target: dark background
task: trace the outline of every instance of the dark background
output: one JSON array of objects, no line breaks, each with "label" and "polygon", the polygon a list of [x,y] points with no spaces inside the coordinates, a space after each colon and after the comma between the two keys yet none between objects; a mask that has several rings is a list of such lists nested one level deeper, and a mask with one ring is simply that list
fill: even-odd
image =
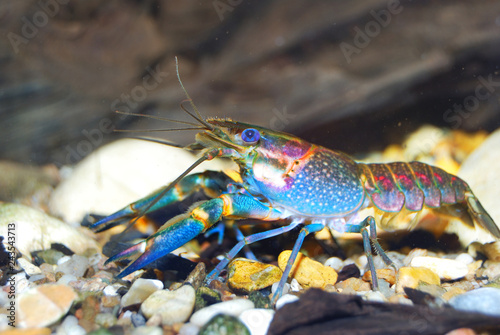
[{"label": "dark background", "polygon": [[[363,152],[401,141],[405,135],[426,123],[455,129],[492,131],[500,126],[500,84],[489,86],[490,94],[480,100],[476,91],[484,79],[500,83],[500,2],[496,0],[468,1],[376,1],[315,0],[241,1],[237,0],[193,1],[5,0],[0,3],[0,157],[30,164],[68,164],[68,152],[76,152],[79,160],[98,146],[124,135],[110,132],[110,128],[129,129],[153,129],[175,127],[179,125],[114,114],[115,109],[187,120],[178,104],[185,98],[175,74],[175,56],[179,56],[181,77],[187,90],[204,116],[226,117],[294,133],[310,141],[352,153]],[[170,140],[184,144],[193,141],[193,131],[159,134]],[[479,92],[485,95],[488,91],[483,85]]]}]

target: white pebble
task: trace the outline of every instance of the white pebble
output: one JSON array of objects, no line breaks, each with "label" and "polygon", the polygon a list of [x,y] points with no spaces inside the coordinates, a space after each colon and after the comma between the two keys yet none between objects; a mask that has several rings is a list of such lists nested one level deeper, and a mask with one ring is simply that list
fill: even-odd
[{"label": "white pebble", "polygon": [[20,265],[29,276],[38,275],[36,274],[41,274],[41,272],[40,268],[31,263],[25,259],[24,258],[20,258],[18,259],[17,260],[18,264]]},{"label": "white pebble", "polygon": [[197,326],[192,323],[188,322],[188,323],[183,324],[179,330],[179,335],[196,335],[199,333],[200,327]]},{"label": "white pebble", "polygon": [[196,312],[190,317],[190,322],[200,327],[204,325],[213,317],[217,314],[223,314],[235,316],[239,316],[243,311],[254,308],[254,304],[252,301],[245,299],[235,299],[223,302],[211,305]]},{"label": "white pebble", "polygon": [[369,301],[380,302],[386,302],[387,300],[383,293],[379,291],[369,291],[365,294],[364,295],[365,299]]},{"label": "white pebble", "polygon": [[157,314],[161,315],[162,321],[162,325],[172,325],[176,323],[184,323],[189,319],[194,307],[196,295],[195,289],[190,285],[185,285],[173,291],[165,290],[159,290],[151,294],[141,305],[141,311],[148,319]]},{"label": "white pebble", "polygon": [[159,327],[145,326],[139,326],[141,327],[134,328],[132,332],[132,335],[163,335],[163,329]]},{"label": "white pebble", "polygon": [[263,335],[267,334],[267,331],[272,320],[275,312],[270,309],[250,309],[243,312],[239,317],[239,318],[247,327],[250,331],[251,335]]},{"label": "white pebble", "polygon": [[86,334],[86,333],[85,329],[80,326],[79,327],[78,320],[75,316],[69,315],[63,321],[59,327],[57,333],[56,332],[57,335],[61,334],[68,335],[82,335]]},{"label": "white pebble", "polygon": [[[283,295],[287,294],[290,290],[290,284],[286,283],[285,284],[283,288],[282,295]],[[279,282],[275,282],[277,283],[273,283],[271,289],[271,293],[274,295],[278,286]]]},{"label": "white pebble", "polygon": [[36,275],[31,275],[29,279],[30,282],[34,282],[45,278],[45,275],[43,274],[34,274]]},{"label": "white pebble", "polygon": [[294,278],[293,278],[290,284],[290,291],[293,292],[299,292],[302,288],[298,281]]},{"label": "white pebble", "polygon": [[70,260],[71,258],[71,256],[66,255],[58,259],[57,264],[58,265],[60,265]]},{"label": "white pebble", "polygon": [[99,262],[102,258],[102,254],[98,253],[96,253],[92,255],[88,258],[89,260],[89,265],[92,266],[97,266]]},{"label": "white pebble", "polygon": [[330,257],[325,261],[324,265],[332,268],[337,271],[337,272],[341,270],[343,266],[343,262],[340,258],[336,257]]},{"label": "white pebble", "polygon": [[459,255],[454,259],[457,261],[462,263],[466,265],[470,264],[474,262],[474,258],[470,255],[467,253],[463,253]]},{"label": "white pebble", "polygon": [[411,264],[412,267],[424,267],[429,269],[436,273],[441,279],[448,280],[454,280],[462,278],[468,273],[468,267],[464,264],[455,260],[447,259],[443,259],[435,257],[425,256],[417,256],[412,259]]},{"label": "white pebble", "polygon": [[[64,272],[62,273],[73,275],[77,277],[82,277],[87,269],[89,264],[88,258],[83,256],[78,255],[74,254],[76,255],[72,255],[70,259],[64,262],[59,262],[57,267],[56,272]],[[62,257],[62,259],[66,257]]]},{"label": "white pebble", "polygon": [[56,282],[59,284],[69,285],[69,283],[73,281],[77,281],[78,280],[76,276],[69,274],[65,274]]},{"label": "white pebble", "polygon": [[296,301],[300,299],[297,296],[289,294],[286,294],[281,297],[281,298],[277,300],[276,305],[276,309],[279,309],[285,305],[289,303],[295,302]]},{"label": "white pebble", "polygon": [[134,282],[129,290],[122,298],[121,302],[121,306],[123,307],[139,303],[141,303],[149,297],[155,291],[163,289],[163,284],[160,280],[147,279],[139,278]]}]

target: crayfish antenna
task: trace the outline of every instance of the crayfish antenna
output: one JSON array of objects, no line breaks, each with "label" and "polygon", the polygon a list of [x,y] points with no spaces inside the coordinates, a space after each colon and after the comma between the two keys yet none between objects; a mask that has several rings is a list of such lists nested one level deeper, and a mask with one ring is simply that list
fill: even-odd
[{"label": "crayfish antenna", "polygon": [[500,230],[496,224],[490,216],[486,211],[477,198],[471,192],[466,195],[466,201],[468,206],[469,212],[476,222],[485,229],[487,230],[497,238],[500,238]]}]

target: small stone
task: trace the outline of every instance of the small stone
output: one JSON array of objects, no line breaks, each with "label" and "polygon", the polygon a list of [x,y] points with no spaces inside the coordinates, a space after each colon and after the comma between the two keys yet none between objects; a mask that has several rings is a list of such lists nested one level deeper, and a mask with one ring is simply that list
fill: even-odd
[{"label": "small stone", "polygon": [[196,266],[191,272],[183,283],[184,285],[189,284],[196,290],[201,286],[206,276],[206,267],[205,263],[201,262],[199,262]]},{"label": "small stone", "polygon": [[210,305],[221,302],[221,297],[220,293],[207,287],[203,286],[202,286],[197,289],[196,294],[196,299],[195,306],[194,310],[196,311],[208,305]]},{"label": "small stone", "polygon": [[266,296],[259,291],[253,291],[255,292],[251,292],[248,296],[248,300],[252,301],[254,304],[255,308],[270,308],[271,305],[270,300],[268,296]]},{"label": "small stone", "polygon": [[413,248],[404,259],[403,262],[404,266],[410,266],[412,260],[416,257],[420,257],[427,256],[428,252],[426,249],[417,248]]},{"label": "small stone", "polygon": [[189,322],[182,325],[179,331],[179,335],[198,335],[200,329],[201,328]]},{"label": "small stone", "polygon": [[335,284],[335,287],[343,293],[365,292],[371,290],[371,286],[370,283],[364,281],[361,279],[352,277],[347,279],[342,282]]},{"label": "small stone", "polygon": [[30,262],[23,258],[18,258],[20,259],[17,259],[18,264],[21,266],[26,273],[27,275],[31,276],[39,274],[42,274],[42,272],[40,268],[34,265]]},{"label": "small stone", "polygon": [[277,266],[266,264],[260,262],[242,258],[237,258],[231,262],[228,268],[228,284],[231,289],[247,293],[265,288],[280,280],[282,272]]},{"label": "small stone", "polygon": [[456,287],[451,287],[440,297],[445,300],[447,301],[456,296],[457,296],[467,292],[466,291],[460,288]]},{"label": "small stone", "polygon": [[474,262],[474,258],[470,255],[467,253],[462,253],[456,257],[455,260],[462,263],[466,265],[468,265]]},{"label": "small stone", "polygon": [[101,314],[97,314],[95,318],[95,322],[96,324],[105,328],[109,328],[115,325],[116,325],[117,319],[113,314],[109,313],[99,313]]},{"label": "small stone", "polygon": [[289,303],[292,303],[299,300],[299,297],[295,296],[297,295],[288,294],[284,294],[282,297],[277,300],[276,305],[276,309],[279,309],[285,305]]},{"label": "small stone", "polygon": [[295,278],[293,278],[290,284],[290,291],[293,292],[298,292],[303,289],[302,288],[299,283]]},{"label": "small stone", "polygon": [[139,326],[141,327],[134,328],[132,331],[132,335],[163,335],[163,329],[159,327],[143,326]]},{"label": "small stone", "polygon": [[61,258],[65,256],[62,252],[52,249],[47,249],[49,250],[44,250],[37,252],[36,253],[36,257],[40,258],[46,263],[56,265]]},{"label": "small stone", "polygon": [[60,284],[69,285],[69,283],[73,281],[77,281],[78,280],[76,276],[70,274],[66,274],[64,275],[58,279],[57,283]]},{"label": "small stone", "polygon": [[152,317],[155,314],[160,314],[162,318],[162,325],[172,325],[175,323],[182,323],[188,320],[193,310],[195,302],[195,291],[193,287],[189,285],[185,285],[174,291],[160,290],[155,292],[148,297],[141,305],[141,312],[148,318]]},{"label": "small stone", "polygon": [[[60,326],[59,328],[63,334],[72,335],[83,335],[87,334],[87,333],[84,328],[83,328],[78,324],[78,320],[75,316],[71,315],[68,315],[63,321]],[[59,330],[58,333],[56,334],[59,334]]]},{"label": "small stone", "polygon": [[460,310],[485,314],[498,317],[500,316],[500,289],[488,287],[484,288],[479,288],[454,297],[449,300],[449,304],[456,309]]},{"label": "small stone", "polygon": [[132,313],[131,318],[132,323],[134,327],[140,327],[145,325],[146,324],[146,320],[145,318],[142,314],[138,313]]},{"label": "small stone", "polygon": [[250,309],[243,312],[239,317],[239,318],[245,325],[250,331],[251,335],[263,335],[267,334],[267,331],[275,313],[274,310],[257,308],[255,309]]},{"label": "small stone", "polygon": [[56,267],[56,272],[60,272],[78,277],[82,277],[87,269],[89,265],[88,258],[83,256],[78,255],[74,254],[70,259],[63,263],[61,263]]},{"label": "small stone", "polygon": [[450,259],[444,259],[435,257],[423,256],[419,256],[414,258],[411,262],[411,267],[422,267],[427,268],[431,270],[438,275],[441,279],[446,280],[456,280],[464,277],[468,274],[468,269],[466,265],[458,261]]},{"label": "small stone", "polygon": [[[332,268],[324,265],[305,256],[299,252],[288,277],[297,279],[298,282],[305,287],[315,287],[322,288],[328,284],[334,285],[336,283],[338,276],[336,271]],[[283,272],[285,268],[291,253],[291,250],[285,250],[278,256],[278,265]]]},{"label": "small stone", "polygon": [[[386,281],[392,285],[395,284],[396,280],[396,273],[394,269],[390,268],[388,269],[378,269],[376,270],[377,278],[386,280]],[[371,271],[369,270],[367,271],[366,271],[362,278],[364,281],[371,282],[372,280],[371,275]]]},{"label": "small stone", "polygon": [[135,304],[141,303],[147,299],[151,294],[159,290],[163,289],[163,283],[159,280],[139,278],[133,283],[129,290],[122,298],[121,302],[121,306],[123,307]]},{"label": "small stone", "polygon": [[487,243],[483,246],[482,250],[489,260],[497,262],[500,262],[500,241],[496,241],[491,243]]},{"label": "small stone", "polygon": [[440,279],[438,275],[431,270],[427,268],[419,267],[403,267],[399,269],[396,280],[396,293],[404,293],[404,287],[415,288],[418,286],[420,281],[430,284],[436,285],[440,285]]},{"label": "small stone", "polygon": [[54,323],[67,313],[77,296],[71,287],[65,285],[51,284],[46,284],[30,289],[20,294],[17,301],[19,317],[19,327],[44,327]]},{"label": "small stone", "polygon": [[337,257],[330,257],[325,261],[324,265],[332,268],[336,271],[339,272],[343,267],[343,260]]},{"label": "small stone", "polygon": [[200,330],[198,334],[201,335],[227,334],[236,335],[250,335],[250,332],[244,324],[237,318],[234,316],[221,314],[215,316],[204,325]]},{"label": "small stone", "polygon": [[[287,294],[290,290],[290,285],[289,283],[285,283],[283,289],[281,293],[283,295]],[[279,283],[274,283],[271,288],[271,293],[274,295],[278,287]]]},{"label": "small stone", "polygon": [[382,292],[378,291],[368,291],[364,296],[365,299],[369,301],[380,302],[387,302],[387,299]]},{"label": "small stone", "polygon": [[482,269],[482,276],[486,276],[489,280],[492,280],[497,277],[500,276],[500,262],[486,261],[483,265],[484,269]]},{"label": "small stone", "polygon": [[190,322],[200,327],[204,326],[208,321],[218,314],[223,314],[238,317],[243,311],[254,308],[254,303],[246,299],[234,299],[231,300],[215,304],[202,309],[194,313],[190,318]]}]

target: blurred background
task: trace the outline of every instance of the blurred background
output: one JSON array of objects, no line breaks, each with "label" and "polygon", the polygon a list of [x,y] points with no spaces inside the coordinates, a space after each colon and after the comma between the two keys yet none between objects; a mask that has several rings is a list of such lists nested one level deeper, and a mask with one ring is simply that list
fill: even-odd
[{"label": "blurred background", "polygon": [[[226,117],[296,134],[310,141],[350,153],[360,153],[401,142],[405,136],[425,123],[452,129],[492,131],[500,126],[500,2],[493,0],[404,1],[382,0],[343,1],[321,0],[289,0],[259,1],[227,0],[188,1],[130,0],[17,0],[0,2],[0,157],[22,163],[68,165],[76,163],[98,147],[125,134],[113,133],[113,129],[151,129],[179,127],[175,124],[116,114],[114,110],[162,116],[182,120],[189,120],[179,105],[185,97],[175,74],[175,55],[179,58],[180,75],[185,87],[204,116]],[[191,130],[154,134],[182,144],[193,142],[194,134]]]}]

